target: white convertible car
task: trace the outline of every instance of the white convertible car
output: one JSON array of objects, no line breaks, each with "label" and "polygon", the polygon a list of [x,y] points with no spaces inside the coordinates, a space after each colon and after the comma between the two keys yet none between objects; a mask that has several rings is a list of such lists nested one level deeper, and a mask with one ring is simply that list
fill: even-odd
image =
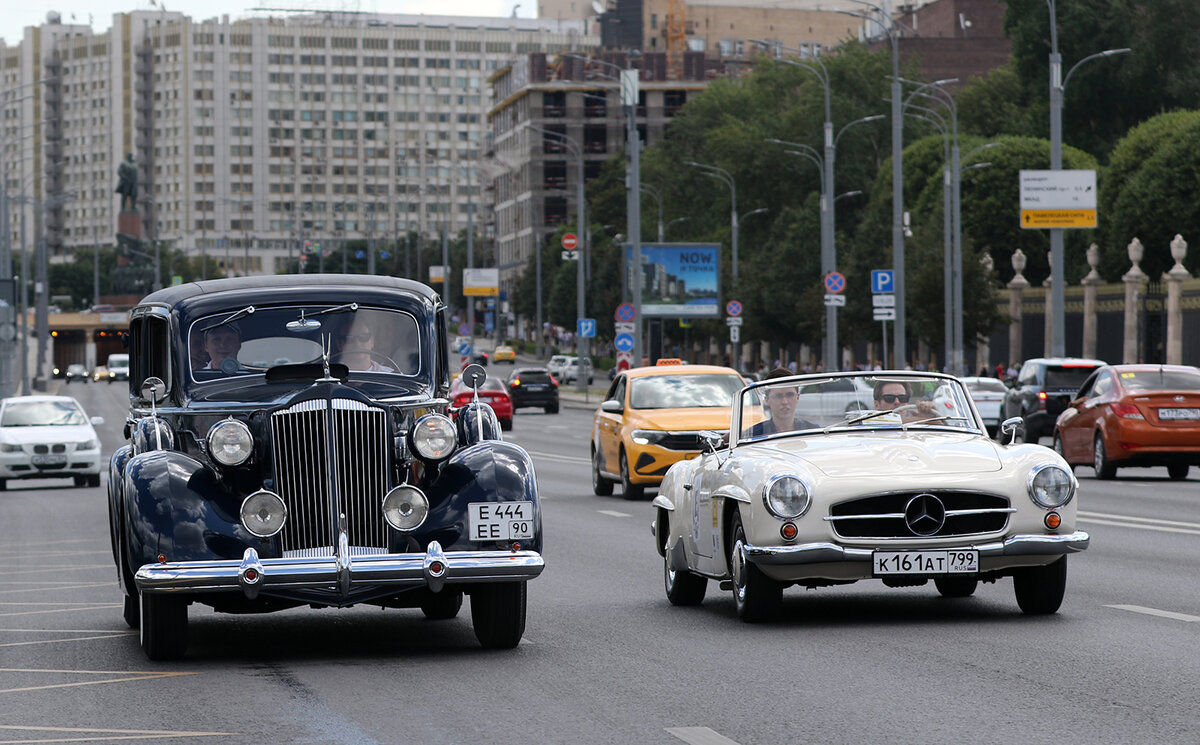
[{"label": "white convertible car", "polygon": [[[664,564],[665,593],[673,605],[700,604],[711,579],[732,590],[739,616],[749,622],[768,620],[778,612],[784,588],[793,585],[816,588],[878,578],[889,587],[921,586],[932,579],[939,593],[950,598],[972,595],[978,584],[1011,576],[1019,608],[1030,615],[1057,612],[1065,591],[1067,554],[1087,549],[1089,534],[1076,529],[1076,481],[1069,466],[1052,450],[1037,445],[1012,444],[1020,418],[1003,422],[1005,445],[991,440],[967,390],[953,376],[905,371],[791,376],[748,385],[733,402],[729,442],[716,433],[705,433],[706,449],[702,456],[675,464],[666,474],[656,499],[652,530]],[[825,383],[843,378],[870,393],[871,408],[860,411],[805,405],[803,395],[824,395]]]}]

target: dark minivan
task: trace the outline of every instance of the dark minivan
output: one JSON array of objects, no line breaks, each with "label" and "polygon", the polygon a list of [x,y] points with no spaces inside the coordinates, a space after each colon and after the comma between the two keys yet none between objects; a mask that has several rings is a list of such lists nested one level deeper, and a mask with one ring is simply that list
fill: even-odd
[{"label": "dark minivan", "polygon": [[559,413],[559,398],[558,383],[548,369],[543,367],[526,367],[513,370],[505,381],[511,398],[514,410],[523,407],[541,407],[547,414]]}]

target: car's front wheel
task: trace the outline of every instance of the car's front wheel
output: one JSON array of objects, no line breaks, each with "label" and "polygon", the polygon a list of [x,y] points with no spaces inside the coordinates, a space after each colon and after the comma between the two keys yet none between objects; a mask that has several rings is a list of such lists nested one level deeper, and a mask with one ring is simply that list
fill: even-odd
[{"label": "car's front wheel", "polygon": [[1109,480],[1115,478],[1117,468],[1108,457],[1103,438],[1098,432],[1094,438],[1093,459],[1093,466],[1097,478],[1105,480]]},{"label": "car's front wheel", "polygon": [[508,649],[516,647],[523,635],[526,622],[526,582],[506,582],[485,584],[478,587],[471,594],[471,613],[474,632],[481,645],[486,648],[499,649]]},{"label": "car's front wheel", "polygon": [[420,607],[427,620],[446,620],[455,618],[461,609],[464,593],[447,589],[440,592],[432,594],[421,603]]},{"label": "car's front wheel", "polygon": [[140,623],[140,607],[139,596],[125,594],[123,597],[123,619],[129,627],[135,629],[139,627]]},{"label": "car's front wheel", "polygon": [[593,447],[592,452],[592,485],[594,494],[598,496],[611,496],[615,485],[601,474],[600,463],[601,458],[600,453],[597,449]]},{"label": "car's front wheel", "polygon": [[707,578],[685,570],[673,570],[670,565],[670,551],[664,557],[664,583],[667,598],[672,605],[681,606],[692,606],[700,604],[704,598],[707,586]]},{"label": "car's front wheel", "polygon": [[1021,569],[1014,575],[1014,587],[1016,599],[1021,610],[1027,614],[1039,615],[1055,613],[1061,605],[1065,592],[1067,572],[1067,557],[1063,556],[1048,565]]},{"label": "car's front wheel", "polygon": [[934,583],[936,588],[943,597],[952,598],[968,597],[974,594],[978,585],[978,579],[972,576],[962,577],[947,577],[934,577]]},{"label": "car's front wheel", "polygon": [[744,548],[746,544],[745,534],[739,512],[734,512],[732,525],[729,560],[735,604],[738,616],[747,623],[757,623],[772,620],[777,614],[782,604],[782,586],[764,575],[758,568],[746,559]]},{"label": "car's front wheel", "polygon": [[142,648],[149,659],[157,661],[178,659],[184,656],[187,643],[187,603],[184,598],[164,593],[143,593],[139,594],[140,600],[140,640]]},{"label": "car's front wheel", "polygon": [[623,497],[628,500],[642,499],[644,496],[644,486],[631,482],[629,463],[625,452],[623,448],[620,453],[620,473],[622,481]]}]

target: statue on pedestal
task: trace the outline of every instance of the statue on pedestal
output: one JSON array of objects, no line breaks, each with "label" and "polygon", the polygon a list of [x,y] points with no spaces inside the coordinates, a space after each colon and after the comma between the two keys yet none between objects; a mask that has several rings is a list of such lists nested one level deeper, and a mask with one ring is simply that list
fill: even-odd
[{"label": "statue on pedestal", "polygon": [[136,211],[136,201],[138,189],[138,177],[137,168],[132,154],[128,153],[124,161],[118,167],[118,184],[114,192],[122,195],[121,206],[121,211]]}]

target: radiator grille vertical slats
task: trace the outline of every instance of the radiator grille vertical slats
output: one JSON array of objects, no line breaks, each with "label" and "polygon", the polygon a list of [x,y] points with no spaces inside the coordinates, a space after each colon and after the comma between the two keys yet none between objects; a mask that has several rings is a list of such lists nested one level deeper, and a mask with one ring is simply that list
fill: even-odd
[{"label": "radiator grille vertical slats", "polygon": [[[283,550],[289,555],[331,556],[337,540],[338,515],[345,514],[350,545],[354,553],[376,553],[387,550],[387,531],[381,512],[382,499],[389,487],[387,411],[349,399],[334,399],[328,404],[323,400],[302,402],[272,415],[272,439],[277,487],[289,510],[289,516],[282,533]],[[331,466],[336,474],[336,490],[341,504],[333,504],[328,486]]]}]

